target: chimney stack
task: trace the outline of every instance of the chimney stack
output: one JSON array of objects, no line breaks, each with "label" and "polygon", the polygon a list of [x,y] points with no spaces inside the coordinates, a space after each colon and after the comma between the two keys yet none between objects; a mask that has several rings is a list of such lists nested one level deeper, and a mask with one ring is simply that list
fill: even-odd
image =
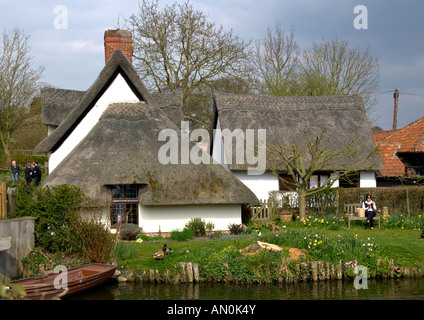
[{"label": "chimney stack", "polygon": [[132,64],[132,35],[131,31],[125,30],[107,30],[104,35],[105,57],[105,63],[107,63],[111,57],[113,53],[117,50],[121,50],[123,54],[124,54]]}]

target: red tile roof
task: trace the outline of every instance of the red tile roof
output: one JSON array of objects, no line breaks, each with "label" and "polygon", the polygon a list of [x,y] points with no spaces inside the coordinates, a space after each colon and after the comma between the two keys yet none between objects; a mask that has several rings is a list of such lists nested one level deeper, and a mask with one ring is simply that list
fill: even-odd
[{"label": "red tile roof", "polygon": [[379,148],[384,167],[385,168],[379,172],[384,176],[389,177],[401,176],[405,175],[405,167],[402,161],[398,158],[397,153],[400,152],[424,152],[424,117],[423,117],[411,123],[400,129],[380,131],[374,133],[374,138]]}]

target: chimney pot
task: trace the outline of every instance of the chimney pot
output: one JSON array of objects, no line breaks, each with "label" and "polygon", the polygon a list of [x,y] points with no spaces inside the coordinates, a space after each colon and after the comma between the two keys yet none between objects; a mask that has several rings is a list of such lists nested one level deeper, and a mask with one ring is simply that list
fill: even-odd
[{"label": "chimney pot", "polygon": [[132,64],[132,35],[131,31],[125,30],[121,30],[109,30],[105,31],[104,37],[105,55],[105,63],[107,63],[115,51],[118,50],[122,51],[122,52]]}]

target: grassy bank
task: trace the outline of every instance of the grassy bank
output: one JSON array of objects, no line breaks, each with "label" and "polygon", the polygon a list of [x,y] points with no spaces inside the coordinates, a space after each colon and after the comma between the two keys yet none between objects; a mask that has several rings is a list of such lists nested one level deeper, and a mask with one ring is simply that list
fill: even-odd
[{"label": "grassy bank", "polygon": [[[161,274],[164,270],[177,271],[179,262],[190,262],[199,264],[200,279],[204,281],[212,280],[219,281],[230,278],[234,280],[259,282],[263,280],[270,281],[280,276],[283,270],[294,271],[300,264],[312,261],[323,261],[332,265],[337,265],[341,260],[343,264],[356,260],[360,265],[367,266],[370,271],[378,274],[391,272],[389,260],[393,260],[395,267],[416,267],[423,270],[424,262],[424,239],[419,238],[421,234],[414,230],[390,230],[384,229],[371,231],[363,228],[356,228],[348,229],[343,227],[338,230],[306,229],[293,228],[287,227],[280,231],[268,232],[262,232],[260,236],[253,234],[247,237],[228,239],[219,239],[204,241],[195,241],[173,242],[165,239],[159,242],[123,242],[119,244],[117,255],[119,268],[148,274],[150,270],[157,270]],[[277,244],[285,249],[280,252],[261,251],[256,255],[244,255],[242,250],[257,240]],[[161,249],[164,242],[173,249],[173,253],[160,260],[155,260],[152,255]],[[296,248],[304,250],[305,254],[298,260],[290,258],[290,248]],[[376,269],[379,262],[379,270]]]}]

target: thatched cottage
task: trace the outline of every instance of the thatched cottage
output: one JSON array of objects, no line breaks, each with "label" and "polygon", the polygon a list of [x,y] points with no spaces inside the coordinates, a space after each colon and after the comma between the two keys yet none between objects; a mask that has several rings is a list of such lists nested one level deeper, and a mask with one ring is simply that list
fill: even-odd
[{"label": "thatched cottage", "polygon": [[[268,170],[260,174],[249,173],[247,169],[254,169],[255,165],[246,162],[236,163],[236,147],[231,148],[223,143],[222,131],[234,132],[238,130],[245,132],[250,129],[257,133],[255,143],[259,142],[259,130],[266,129],[266,143],[278,146],[284,144],[296,144],[305,139],[304,129],[311,140],[322,133],[323,127],[327,130],[329,150],[335,151],[345,146],[352,138],[356,138],[356,147],[360,152],[347,159],[342,159],[312,176],[310,180],[310,187],[319,186],[327,179],[332,172],[354,166],[368,153],[376,147],[371,128],[366,116],[363,101],[360,96],[301,96],[276,97],[253,95],[243,95],[216,93],[214,99],[214,140],[210,152],[214,159],[219,162],[254,192],[259,199],[268,199],[270,191],[287,190],[284,184],[280,183],[278,178]],[[348,183],[360,187],[376,187],[376,171],[383,168],[380,155],[376,152],[373,156],[356,168],[356,172]],[[287,178],[285,168],[281,166],[281,175]],[[344,185],[345,181],[337,181],[334,186]],[[245,143],[246,150],[249,143]]]},{"label": "thatched cottage", "polygon": [[126,47],[131,38],[131,32],[119,30],[110,30],[105,33],[106,65],[92,86],[85,92],[48,88],[42,90],[42,119],[49,128],[49,136],[38,145],[35,151],[49,153],[49,176],[44,180],[43,185],[71,184],[80,187],[91,200],[90,205],[102,208],[105,217],[110,217],[110,226],[114,226],[123,220],[140,225],[145,232],[168,232],[183,227],[191,218],[198,217],[214,223],[216,230],[227,230],[230,223],[241,223],[242,204],[258,202],[256,196],[233,175],[218,164],[176,164],[161,164],[157,154],[164,142],[158,140],[159,132],[164,129],[180,130],[179,123],[182,119],[182,98],[177,92],[151,96],[131,64],[131,50]]}]

